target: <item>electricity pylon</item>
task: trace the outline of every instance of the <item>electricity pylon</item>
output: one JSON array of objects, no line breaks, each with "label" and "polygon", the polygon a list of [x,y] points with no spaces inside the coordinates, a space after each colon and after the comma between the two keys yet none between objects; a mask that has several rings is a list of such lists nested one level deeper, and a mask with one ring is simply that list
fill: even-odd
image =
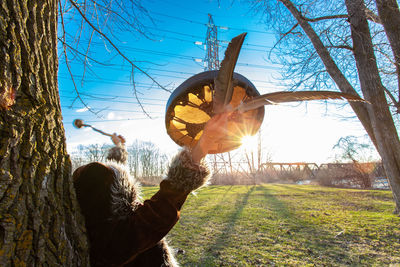
[{"label": "electricity pylon", "polygon": [[217,36],[217,28],[213,21],[212,15],[208,14],[209,19],[207,27],[207,34],[205,43],[206,45],[206,51],[207,49],[206,56],[204,62],[206,63],[205,70],[205,71],[212,70],[218,70],[219,68],[219,56],[218,52],[219,48]]}]

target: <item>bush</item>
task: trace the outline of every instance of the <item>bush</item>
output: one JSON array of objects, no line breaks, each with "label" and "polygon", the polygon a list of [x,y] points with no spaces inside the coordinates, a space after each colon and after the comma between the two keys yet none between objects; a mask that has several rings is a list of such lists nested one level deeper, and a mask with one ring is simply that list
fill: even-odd
[{"label": "bush", "polygon": [[377,163],[359,163],[356,162],[352,163],[337,163],[327,164],[321,165],[320,169],[316,173],[316,178],[320,185],[327,186],[331,186],[349,188],[361,188],[366,189],[372,187],[372,174],[375,167]]}]

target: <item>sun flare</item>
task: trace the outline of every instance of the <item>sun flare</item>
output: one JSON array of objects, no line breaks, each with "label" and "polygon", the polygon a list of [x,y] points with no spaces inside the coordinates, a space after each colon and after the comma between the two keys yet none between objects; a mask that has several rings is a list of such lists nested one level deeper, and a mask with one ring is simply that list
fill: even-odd
[{"label": "sun flare", "polygon": [[248,135],[241,137],[241,146],[245,149],[255,149],[257,146],[258,141],[257,139],[257,135],[252,136]]}]

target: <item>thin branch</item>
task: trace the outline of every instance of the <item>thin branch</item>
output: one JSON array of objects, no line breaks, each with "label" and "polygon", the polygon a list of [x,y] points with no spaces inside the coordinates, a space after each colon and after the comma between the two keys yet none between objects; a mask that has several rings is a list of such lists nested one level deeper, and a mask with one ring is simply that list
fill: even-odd
[{"label": "thin branch", "polygon": [[[328,34],[326,34],[326,35],[329,40],[329,35],[333,35],[335,37],[339,39],[343,42],[343,44],[338,46],[341,46],[336,48],[342,48],[347,49],[351,51],[353,51],[354,48],[348,44],[346,36],[345,39],[343,38],[334,31],[330,31],[328,36]],[[332,45],[333,47],[333,44],[334,43],[330,42]],[[333,48],[335,48],[334,46]]]},{"label": "thin branch", "polygon": [[[61,0],[59,0],[60,11],[62,30],[63,31],[62,38],[61,38],[63,41],[63,51],[66,63],[67,68],[74,86],[74,88],[77,94],[77,97],[86,108],[91,112],[96,115],[99,113],[94,112],[83,100],[80,95],[79,90],[78,90],[69,64],[67,52],[67,48],[65,40],[65,27],[63,13],[62,9]],[[71,105],[71,109],[72,107],[72,106],[75,100],[74,100]]]},{"label": "thin branch", "polygon": [[271,56],[272,51],[276,48],[276,47],[287,35],[292,34],[296,34],[292,32],[299,26],[299,23],[295,23],[297,24],[293,25],[291,29],[287,32],[282,35],[281,36],[281,37],[274,45],[270,51],[268,57],[269,59]]},{"label": "thin branch", "polygon": [[[151,40],[154,40],[150,38],[149,37],[145,32],[141,29],[137,27],[135,27],[135,25],[129,21],[124,17],[122,16],[117,12],[116,12],[110,8],[106,6],[100,5],[98,2],[97,5],[98,6],[101,8],[102,8],[110,14],[112,14],[119,18],[128,25],[134,28],[142,35]],[[119,4],[119,2],[117,2],[122,11],[123,9],[124,8],[120,5]]]},{"label": "thin branch", "polygon": [[392,65],[396,66],[396,62],[393,60],[391,56],[387,54],[384,50],[377,46],[374,47],[374,48],[389,61]]},{"label": "thin branch", "polygon": [[302,19],[308,22],[317,22],[322,20],[337,19],[348,18],[348,15],[346,14],[337,14],[339,15],[321,16],[323,17],[312,18],[308,18],[302,15],[301,16]]},{"label": "thin branch", "polygon": [[397,109],[397,113],[400,113],[400,103],[397,101],[396,100],[392,93],[385,87],[384,86],[384,90],[393,103],[393,104],[396,108]]},{"label": "thin branch", "polygon": [[63,45],[65,44],[68,48],[72,50],[76,53],[79,54],[84,57],[91,60],[96,63],[105,66],[115,66],[115,64],[107,64],[103,62],[98,61],[95,59],[89,56],[88,56],[82,52],[81,52],[67,43],[66,41],[61,38],[58,38],[58,39]]},{"label": "thin branch", "polygon": [[[326,37],[330,45],[327,45],[326,48],[331,48],[342,49],[346,49],[352,51],[353,51],[353,48],[347,45],[334,45],[334,44],[331,40],[329,34],[330,36],[330,32],[327,29],[327,32],[324,31]],[[337,35],[336,37],[338,37]]]},{"label": "thin branch", "polygon": [[346,49],[350,51],[353,51],[353,48],[347,45],[329,45],[331,46],[326,46],[326,48],[330,48],[341,49]]},{"label": "thin branch", "polygon": [[86,51],[84,61],[84,66],[83,73],[81,81],[81,85],[83,85],[84,80],[86,72],[86,70],[88,62],[87,62],[89,50],[90,50],[91,43],[94,35],[94,30],[93,30],[89,39],[89,40]]},{"label": "thin branch", "polygon": [[368,20],[372,21],[379,24],[382,24],[380,19],[378,15],[377,15],[371,10],[366,7],[365,8],[365,12]]},{"label": "thin branch", "polygon": [[[145,115],[151,119],[153,119],[146,111],[143,106],[137,94],[136,86],[134,82],[132,81],[133,82],[134,90],[133,90],[136,100],[137,100],[140,107],[145,114]],[[134,70],[134,69],[132,66],[132,74]]]},{"label": "thin branch", "polygon": [[71,4],[75,7],[82,17],[89,25],[89,26],[102,36],[104,39],[108,41],[111,45],[123,59],[124,59],[134,68],[132,69],[137,69],[141,72],[156,84],[162,89],[168,92],[172,92],[171,91],[167,89],[156,81],[156,80],[147,73],[140,68],[126,56],[119,49],[104,33],[92,24],[81,10],[73,0],[69,0]]}]

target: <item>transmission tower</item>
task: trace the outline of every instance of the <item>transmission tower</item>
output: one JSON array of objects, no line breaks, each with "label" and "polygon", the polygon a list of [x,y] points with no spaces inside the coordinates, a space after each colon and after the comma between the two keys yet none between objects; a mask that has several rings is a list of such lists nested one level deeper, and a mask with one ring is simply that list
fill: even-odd
[{"label": "transmission tower", "polygon": [[207,34],[205,43],[206,45],[207,53],[206,51],[206,56],[204,62],[206,63],[205,70],[205,71],[210,70],[218,70],[219,68],[219,59],[218,48],[217,29],[213,21],[212,15],[208,14],[209,19],[207,27]]}]

